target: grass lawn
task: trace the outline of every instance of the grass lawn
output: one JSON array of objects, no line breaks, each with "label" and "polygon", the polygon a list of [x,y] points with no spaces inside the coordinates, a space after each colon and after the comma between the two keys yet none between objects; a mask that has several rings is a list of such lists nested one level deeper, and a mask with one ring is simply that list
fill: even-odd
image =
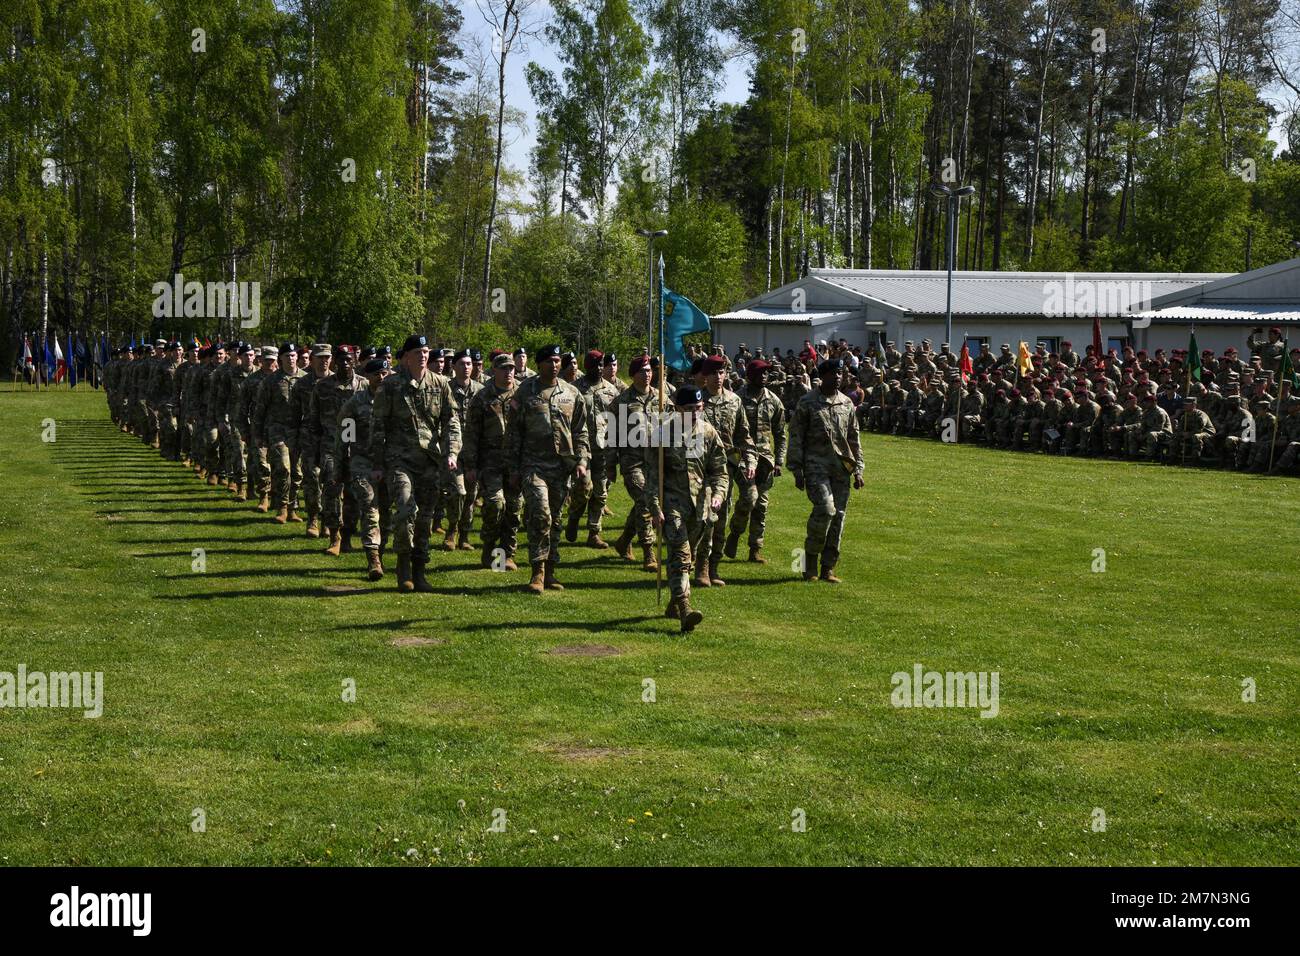
[{"label": "grass lawn", "polygon": [[[478,571],[475,553],[435,554],[434,595],[397,595],[391,578],[367,584],[362,554],[331,558],[296,525],[281,527],[110,426],[100,392],[0,393],[0,671],[103,671],[104,716],[92,720],[70,710],[0,710],[0,860],[2,864],[1298,864],[1300,856],[1300,481],[1009,453],[864,434],[868,487],[851,498],[838,586],[796,581],[788,556],[802,541],[808,503],[786,476],[777,483],[767,539],[771,565],[723,562],[728,587],[695,592],[706,622],[686,640],[656,607],[653,576],[604,554],[569,546],[562,569],[565,593],[525,594],[526,573]],[[976,709],[891,707],[892,673],[925,669],[1000,673],[999,716],[984,720]],[[571,645],[610,645],[614,656],[554,654]],[[616,536],[629,505],[620,485],[608,526]],[[1254,679],[1259,699],[1243,703],[1242,679]],[[40,440],[45,418],[57,422],[56,442]],[[194,548],[206,550],[206,572],[192,571]],[[796,807],[806,813],[806,833],[791,829]],[[1092,572],[1096,548],[1105,549],[1106,572]],[[505,832],[490,831],[496,809],[505,810]],[[191,829],[194,810],[203,809],[206,832]],[[346,680],[356,681],[356,702],[342,700]],[[440,643],[394,646],[412,636]],[[657,700],[642,702],[647,677]]]}]

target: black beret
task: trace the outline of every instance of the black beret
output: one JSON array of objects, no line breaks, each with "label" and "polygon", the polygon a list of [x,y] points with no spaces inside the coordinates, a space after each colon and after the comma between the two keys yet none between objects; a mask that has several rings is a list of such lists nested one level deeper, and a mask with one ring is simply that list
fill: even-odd
[{"label": "black beret", "polygon": [[388,364],[386,360],[381,358],[373,358],[366,362],[362,370],[363,374],[368,375],[377,373],[387,368]]},{"label": "black beret", "polygon": [[292,351],[296,352],[297,348],[296,344],[292,342],[283,342],[279,348],[279,353],[282,354]]},{"label": "black beret", "polygon": [[470,350],[469,353],[470,357],[474,362],[481,363],[483,359],[482,351],[476,348]]},{"label": "black beret", "polygon": [[618,361],[615,352],[608,352],[603,356],[602,365],[611,365]]},{"label": "black beret", "polygon": [[412,334],[406,338],[401,348],[403,352],[415,349],[427,347],[427,340],[424,335]]},{"label": "black beret", "polygon": [[454,362],[458,362],[462,359],[472,357],[468,349],[462,349],[455,352],[452,357]]},{"label": "black beret", "polygon": [[[560,357],[562,352],[561,347],[557,344],[553,344],[544,346],[537,351],[536,356],[539,359],[547,359]],[[522,354],[520,349],[516,354]]]},{"label": "black beret", "polygon": [[698,404],[703,401],[703,395],[700,389],[693,385],[684,385],[677,388],[673,395],[673,401],[675,406],[685,406]]},{"label": "black beret", "polygon": [[842,370],[843,364],[841,360],[837,358],[832,358],[821,362],[818,366],[818,373],[819,377],[824,378],[832,374],[837,374]]}]

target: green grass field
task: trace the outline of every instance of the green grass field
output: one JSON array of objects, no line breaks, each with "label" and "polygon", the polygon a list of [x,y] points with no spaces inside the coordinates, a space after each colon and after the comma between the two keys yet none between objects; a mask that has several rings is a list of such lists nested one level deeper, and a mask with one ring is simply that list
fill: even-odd
[{"label": "green grass field", "polygon": [[[476,554],[434,555],[436,595],[397,595],[391,575],[377,586],[363,581],[361,554],[332,558],[297,525],[279,526],[109,426],[101,393],[0,393],[0,671],[103,671],[104,715],[95,721],[70,710],[0,710],[0,862],[7,864],[834,864],[1295,864],[1300,861],[1300,561],[1300,481],[1085,460],[1057,460],[864,434],[868,486],[850,501],[840,586],[797,581],[788,555],[802,543],[807,501],[785,477],[775,489],[766,567],[724,561],[727,588],[695,592],[706,622],[686,640],[656,607],[653,575],[582,547],[565,550],[564,594],[526,595],[526,575],[476,570]],[[1000,672],[1000,715],[984,720],[975,709],[899,709],[890,705],[892,673],[925,669]],[[610,645],[615,656],[554,654],[571,645]],[[609,525],[617,533],[628,505],[620,486]],[[1256,681],[1258,701],[1242,701],[1242,679]],[[192,571],[193,548],[206,550],[206,572]],[[58,423],[54,443],[40,440],[45,418]],[[505,810],[506,832],[490,832],[495,809]],[[791,829],[796,807],[806,812],[806,833]],[[342,701],[344,680],[356,681],[356,702]],[[1096,548],[1106,551],[1106,572],[1092,572]],[[654,679],[656,701],[642,702],[644,679]],[[394,646],[412,636],[442,643]],[[201,807],[207,831],[190,826]]]}]

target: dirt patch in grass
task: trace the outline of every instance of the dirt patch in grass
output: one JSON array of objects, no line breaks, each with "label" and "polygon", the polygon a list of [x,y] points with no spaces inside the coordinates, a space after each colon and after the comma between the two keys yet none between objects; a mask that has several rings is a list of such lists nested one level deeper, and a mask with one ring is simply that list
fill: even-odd
[{"label": "dirt patch in grass", "polygon": [[620,655],[621,651],[617,648],[606,644],[580,644],[578,645],[568,645],[556,647],[550,650],[550,654],[562,656],[603,657]]},{"label": "dirt patch in grass", "polygon": [[564,760],[576,762],[587,762],[628,755],[631,751],[625,748],[617,748],[581,745],[559,744],[552,744],[539,748],[544,752]]},{"label": "dirt patch in grass", "polygon": [[326,585],[321,588],[324,593],[337,596],[342,595],[352,595],[368,593],[370,589],[353,585]]},{"label": "dirt patch in grass", "polygon": [[443,638],[419,636],[404,636],[391,639],[388,644],[395,647],[428,646],[439,646],[447,644],[447,640]]}]

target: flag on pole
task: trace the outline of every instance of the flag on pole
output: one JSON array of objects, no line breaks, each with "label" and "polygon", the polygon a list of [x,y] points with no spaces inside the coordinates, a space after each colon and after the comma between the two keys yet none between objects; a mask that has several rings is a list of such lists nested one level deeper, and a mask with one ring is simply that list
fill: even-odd
[{"label": "flag on pole", "polygon": [[661,256],[660,260],[661,340],[665,363],[678,371],[689,371],[691,363],[685,353],[682,340],[686,335],[711,331],[710,317],[687,298],[669,289],[663,282],[663,260]]},{"label": "flag on pole", "polygon": [[973,365],[970,354],[968,343],[964,342],[960,352],[959,365],[963,385],[973,376]]},{"label": "flag on pole", "polygon": [[77,345],[73,332],[69,330],[68,349],[66,359],[66,364],[69,387],[72,388],[76,386],[77,382]]},{"label": "flag on pole", "polygon": [[1027,376],[1032,373],[1032,365],[1031,354],[1026,342],[1022,340],[1019,342],[1017,368],[1018,372],[1021,377]]},{"label": "flag on pole", "polygon": [[1294,393],[1300,383],[1297,377],[1297,373],[1290,358],[1289,335],[1284,338],[1283,352],[1279,374],[1279,397],[1281,397],[1284,385],[1289,393]]},{"label": "flag on pole", "polygon": [[65,358],[61,349],[59,340],[56,333],[53,339],[53,353],[54,367],[52,376],[55,383],[61,382],[66,372],[66,367]]},{"label": "flag on pole", "polygon": [[1202,378],[1202,367],[1199,349],[1197,343],[1194,328],[1191,331],[1187,368],[1189,381],[1193,379],[1199,382]]},{"label": "flag on pole", "polygon": [[1094,317],[1093,322],[1093,330],[1092,334],[1094,351],[1094,356],[1098,362],[1102,362],[1106,354],[1103,348],[1103,344],[1101,328],[1101,321],[1099,317]]},{"label": "flag on pole", "polygon": [[23,338],[23,344],[22,359],[24,367],[34,365],[32,352],[29,338],[24,333]]}]

